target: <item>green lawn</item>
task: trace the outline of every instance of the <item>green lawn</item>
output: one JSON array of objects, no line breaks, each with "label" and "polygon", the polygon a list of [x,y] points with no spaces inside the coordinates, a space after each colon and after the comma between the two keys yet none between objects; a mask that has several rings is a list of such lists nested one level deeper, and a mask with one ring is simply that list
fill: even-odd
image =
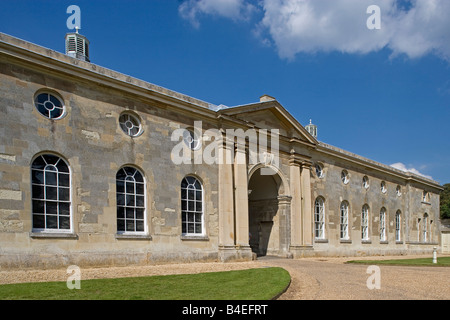
[{"label": "green lawn", "polygon": [[175,275],[109,279],[87,280],[81,280],[81,289],[68,289],[65,282],[32,283],[0,285],[0,300],[129,300],[269,300],[284,290],[290,282],[290,274],[282,268],[261,268],[244,270],[186,275]]},{"label": "green lawn", "polygon": [[357,260],[347,261],[347,263],[372,264],[370,265],[390,265],[413,266],[450,266],[450,257],[438,257],[437,264],[432,264],[432,257],[427,258],[406,259],[384,260]]}]

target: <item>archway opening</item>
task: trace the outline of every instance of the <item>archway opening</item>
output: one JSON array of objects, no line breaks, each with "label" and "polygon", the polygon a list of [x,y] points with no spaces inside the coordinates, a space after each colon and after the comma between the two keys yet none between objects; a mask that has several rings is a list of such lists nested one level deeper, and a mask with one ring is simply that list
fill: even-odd
[{"label": "archway opening", "polygon": [[249,183],[249,238],[249,243],[253,252],[258,256],[273,255],[278,255],[280,251],[280,224],[278,211],[279,211],[278,197],[280,193],[280,188],[282,182],[278,174],[268,175],[261,174],[261,168],[258,168],[251,176]]}]

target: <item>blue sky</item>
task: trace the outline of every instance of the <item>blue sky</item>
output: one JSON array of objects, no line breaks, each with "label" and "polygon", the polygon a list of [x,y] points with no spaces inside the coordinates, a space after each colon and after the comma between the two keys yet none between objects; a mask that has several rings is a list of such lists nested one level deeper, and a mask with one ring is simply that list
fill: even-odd
[{"label": "blue sky", "polygon": [[[268,94],[274,97],[304,126],[311,120],[318,126],[318,140],[388,165],[393,164],[431,177],[442,184],[450,182],[450,144],[449,140],[450,96],[450,1],[446,0],[229,0],[153,0],[149,1],[127,0],[40,0],[3,0],[0,15],[0,31],[64,53],[64,37],[67,32],[67,6],[74,4],[81,8],[81,31],[91,42],[91,62],[217,105],[235,106],[259,101],[261,95]],[[370,4],[380,7],[381,29],[368,30],[366,22],[372,16],[365,11]]]}]

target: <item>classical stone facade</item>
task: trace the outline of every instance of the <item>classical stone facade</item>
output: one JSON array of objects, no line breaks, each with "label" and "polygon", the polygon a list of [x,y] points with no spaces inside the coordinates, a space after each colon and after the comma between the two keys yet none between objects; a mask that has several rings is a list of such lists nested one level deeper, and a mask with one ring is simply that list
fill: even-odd
[{"label": "classical stone facade", "polygon": [[[210,104],[75,58],[0,33],[0,268],[59,267],[71,265],[88,266],[145,264],[201,260],[249,260],[255,255],[276,255],[286,257],[423,253],[439,245],[439,192],[441,188],[437,182],[375,162],[318,141],[275,99],[265,95],[256,103],[230,108],[219,108]],[[276,138],[279,144],[276,150],[271,143],[261,147],[256,161],[251,161],[251,131]],[[210,132],[220,132],[215,155],[224,161],[205,163],[200,155],[208,149],[208,143],[198,143],[199,138],[210,138]],[[173,150],[184,141],[189,147],[193,161],[176,164]],[[229,139],[226,129],[244,132],[247,139]],[[175,141],[172,135],[180,129],[193,134]],[[194,130],[197,121],[201,121],[201,133]]]}]

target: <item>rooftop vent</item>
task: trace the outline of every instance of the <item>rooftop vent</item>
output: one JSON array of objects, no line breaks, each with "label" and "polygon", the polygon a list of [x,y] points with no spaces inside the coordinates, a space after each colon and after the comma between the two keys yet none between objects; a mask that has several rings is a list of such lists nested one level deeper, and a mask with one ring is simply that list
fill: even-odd
[{"label": "rooftop vent", "polygon": [[312,121],[310,118],[310,124],[306,126],[305,127],[306,130],[315,138],[317,138],[317,126],[313,124],[312,125]]},{"label": "rooftop vent", "polygon": [[69,56],[85,61],[90,62],[89,55],[89,43],[88,39],[84,36],[78,33],[78,28],[76,28],[76,33],[70,33],[66,34],[65,40],[66,44],[66,54]]}]

